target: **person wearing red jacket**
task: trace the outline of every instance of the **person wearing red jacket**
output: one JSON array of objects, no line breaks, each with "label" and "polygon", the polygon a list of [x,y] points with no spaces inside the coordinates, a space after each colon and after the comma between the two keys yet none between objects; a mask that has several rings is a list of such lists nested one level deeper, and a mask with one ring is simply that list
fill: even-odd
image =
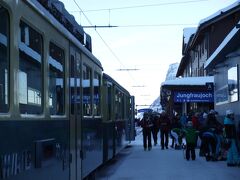
[{"label": "person wearing red jacket", "polygon": [[199,120],[199,114],[197,111],[192,117],[192,124],[193,128],[196,128],[194,129],[199,130],[200,125]]}]

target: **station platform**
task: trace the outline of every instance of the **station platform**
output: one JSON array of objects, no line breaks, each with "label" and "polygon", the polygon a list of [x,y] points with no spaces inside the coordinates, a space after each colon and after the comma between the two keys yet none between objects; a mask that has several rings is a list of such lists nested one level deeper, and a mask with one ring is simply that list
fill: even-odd
[{"label": "station platform", "polygon": [[138,131],[138,135],[136,136],[136,140],[129,145],[129,146],[122,150],[120,154],[118,155],[111,161],[104,166],[99,169],[96,173],[96,179],[99,180],[235,180],[240,179],[240,167],[228,167],[226,161],[206,161],[204,157],[198,157],[199,149],[196,149],[196,160],[191,160],[187,161],[184,157],[184,150],[176,150],[172,148],[161,150],[160,145],[153,146],[152,150],[148,151],[144,151],[142,143],[142,136],[141,131]]}]

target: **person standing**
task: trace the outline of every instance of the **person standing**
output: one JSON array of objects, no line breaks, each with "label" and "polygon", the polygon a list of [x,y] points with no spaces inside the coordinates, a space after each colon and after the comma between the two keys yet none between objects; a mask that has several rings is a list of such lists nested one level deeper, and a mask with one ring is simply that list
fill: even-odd
[{"label": "person standing", "polygon": [[232,110],[227,110],[226,113],[226,117],[224,119],[224,125],[225,135],[228,140],[230,140],[231,143],[227,153],[227,165],[230,166],[235,166],[239,164],[239,159],[238,152],[236,144],[236,138],[237,138],[236,134],[236,130],[234,120],[234,114]]},{"label": "person standing", "polygon": [[153,125],[150,114],[146,112],[144,112],[143,117],[143,118],[140,122],[141,128],[142,126],[143,140],[143,145],[145,152],[148,148],[149,152],[152,148],[151,137],[151,132]]},{"label": "person standing", "polygon": [[200,123],[199,122],[199,114],[197,111],[192,117],[192,122],[193,128],[196,128],[194,129],[199,130]]},{"label": "person standing", "polygon": [[172,139],[172,143],[171,147],[176,149],[180,149],[182,144],[181,130],[182,132],[181,127],[182,127],[180,122],[180,118],[178,114],[176,114],[173,118],[171,125],[171,129],[170,132]]},{"label": "person standing", "polygon": [[187,123],[187,117],[185,113],[184,112],[180,118],[180,122],[182,127],[185,127]]},{"label": "person standing", "polygon": [[187,127],[183,129],[183,133],[185,137],[186,141],[186,159],[189,160],[191,155],[192,160],[195,160],[196,158],[196,156],[195,149],[198,136],[198,133],[195,128],[194,129],[191,121],[188,121],[188,122],[186,126]]},{"label": "person standing", "polygon": [[202,141],[202,148],[203,148],[202,150],[206,159],[206,161],[211,161],[209,160],[216,161],[216,145],[217,143],[216,132],[215,128],[209,128],[207,129],[203,132],[202,133],[201,137]]},{"label": "person standing", "polygon": [[152,113],[152,117],[151,117],[153,121],[152,134],[154,142],[154,146],[158,145],[157,144],[157,141],[158,137],[157,137],[159,130],[159,114],[155,113]]},{"label": "person standing", "polygon": [[216,141],[216,146],[215,157],[212,157],[216,159],[217,159],[220,154],[222,138],[223,130],[223,125],[217,120],[216,116],[217,112],[216,111],[212,109],[213,110],[210,110],[208,115],[207,118],[206,127],[209,128],[214,128],[215,139]]},{"label": "person standing", "polygon": [[167,150],[168,148],[169,135],[170,125],[170,119],[165,111],[163,110],[161,113],[159,122],[160,130],[161,146],[162,151],[164,148],[164,146]]}]

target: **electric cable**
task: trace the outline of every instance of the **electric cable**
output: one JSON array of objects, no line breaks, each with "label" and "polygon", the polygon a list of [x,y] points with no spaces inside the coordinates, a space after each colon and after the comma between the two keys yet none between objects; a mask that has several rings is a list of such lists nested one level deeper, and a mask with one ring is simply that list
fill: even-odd
[{"label": "electric cable", "polygon": [[[143,5],[131,6],[120,7],[112,8],[94,9],[90,10],[85,10],[84,12],[105,11],[111,11],[115,10],[130,9],[139,8],[152,7],[163,6],[170,5],[185,4],[194,3],[206,1],[210,1],[208,0],[189,0],[189,1],[173,2],[162,3],[154,4],[147,4]],[[78,11],[70,11],[73,12],[80,12]],[[83,12],[82,10],[81,12]]]},{"label": "electric cable", "polygon": [[[109,50],[111,53],[116,59],[120,64],[121,65],[125,68],[125,66],[118,57],[107,43],[96,29],[95,30],[97,34],[105,45]],[[92,25],[91,21],[89,19],[86,15],[82,10],[78,4],[75,0],[73,0],[76,5],[80,11],[82,13],[83,13],[84,16],[87,20],[90,25]],[[135,80],[132,75],[131,75],[129,71],[128,72],[133,81],[135,81]]]}]

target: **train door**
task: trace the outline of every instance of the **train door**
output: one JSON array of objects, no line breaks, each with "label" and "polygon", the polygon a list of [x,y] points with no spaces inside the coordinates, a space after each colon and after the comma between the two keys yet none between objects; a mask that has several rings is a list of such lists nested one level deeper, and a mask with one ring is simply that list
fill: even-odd
[{"label": "train door", "polygon": [[72,180],[81,179],[82,177],[81,154],[81,113],[82,115],[81,108],[81,56],[79,52],[73,47],[71,47],[70,50],[70,103],[70,147],[72,156],[71,171],[70,179]]},{"label": "train door", "polygon": [[130,130],[131,128],[130,135],[130,139],[131,141],[135,140],[136,131],[135,128],[135,98],[136,97],[132,96],[130,98],[130,128],[131,126]]}]

